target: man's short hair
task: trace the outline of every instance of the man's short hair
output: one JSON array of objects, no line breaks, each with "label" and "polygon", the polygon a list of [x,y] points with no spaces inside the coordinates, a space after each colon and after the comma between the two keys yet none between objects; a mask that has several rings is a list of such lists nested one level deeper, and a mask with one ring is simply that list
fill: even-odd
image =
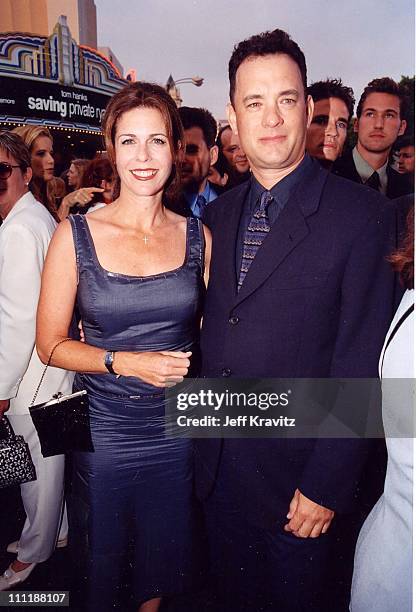
[{"label": "man's short hair", "polygon": [[305,57],[302,51],[295,41],[284,31],[279,29],[271,31],[267,31],[249,38],[237,44],[234,48],[229,64],[230,98],[231,103],[234,104],[234,99],[236,78],[236,74],[239,67],[247,58],[254,57],[261,57],[276,54],[286,54],[298,65],[301,75],[306,97],[307,77],[307,71]]},{"label": "man's short hair", "polygon": [[383,77],[375,79],[368,83],[363,92],[358,103],[357,110],[357,117],[360,118],[365,101],[368,96],[373,93],[384,93],[396,96],[399,98],[400,104],[400,119],[405,119],[407,114],[408,104],[408,99],[402,87],[390,77]]},{"label": "man's short hair", "polygon": [[217,124],[212,114],[207,110],[203,108],[189,107],[184,106],[179,108],[179,113],[183,126],[185,130],[190,129],[194,127],[198,127],[202,130],[205,142],[208,148],[214,146],[217,134]]},{"label": "man's short hair", "polygon": [[228,125],[223,126],[219,129],[216,141],[217,146],[219,147],[219,151],[222,152],[223,147],[222,140],[222,136],[225,131],[230,130],[231,130],[231,126],[227,124]]},{"label": "man's short hair", "polygon": [[327,79],[323,81],[318,81],[310,85],[307,89],[307,94],[311,96],[314,102],[317,102],[321,100],[330,98],[331,97],[341,99],[347,107],[348,111],[348,121],[352,117],[355,101],[353,89],[342,84],[342,79]]},{"label": "man's short hair", "polygon": [[399,137],[396,141],[393,146],[393,150],[398,151],[405,147],[411,146],[415,147],[415,141],[414,136],[410,135],[406,135]]}]

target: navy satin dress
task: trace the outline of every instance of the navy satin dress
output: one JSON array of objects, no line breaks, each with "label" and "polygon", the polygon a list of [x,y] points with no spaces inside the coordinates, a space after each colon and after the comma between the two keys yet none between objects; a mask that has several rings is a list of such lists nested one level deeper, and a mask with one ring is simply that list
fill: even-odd
[{"label": "navy satin dress", "polygon": [[[88,514],[88,610],[109,610],[122,580],[127,552],[133,550],[131,588],[136,604],[154,597],[168,596],[189,589],[193,571],[192,542],[192,441],[166,436],[164,429],[164,390],[145,383],[136,377],[117,377],[106,374],[82,374],[82,384],[78,376],[76,385],[85,387],[89,393],[91,425],[94,453],[76,453],[74,489]],[[203,295],[204,241],[201,222],[193,218],[187,219],[186,253],[183,264],[177,269],[152,276],[136,277],[107,271],[100,265],[85,215],[69,216],[73,232],[78,272],[77,307],[82,319],[86,344],[116,351],[193,351],[191,371],[197,370],[199,358],[198,339]]]}]

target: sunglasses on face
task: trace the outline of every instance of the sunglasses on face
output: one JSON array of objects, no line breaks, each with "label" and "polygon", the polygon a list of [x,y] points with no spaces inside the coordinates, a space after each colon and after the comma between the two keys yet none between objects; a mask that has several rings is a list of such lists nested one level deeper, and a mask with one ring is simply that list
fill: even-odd
[{"label": "sunglasses on face", "polygon": [[0,179],[4,179],[2,180],[8,179],[11,175],[13,171],[13,168],[20,168],[20,165],[12,165],[6,162],[0,162]]}]

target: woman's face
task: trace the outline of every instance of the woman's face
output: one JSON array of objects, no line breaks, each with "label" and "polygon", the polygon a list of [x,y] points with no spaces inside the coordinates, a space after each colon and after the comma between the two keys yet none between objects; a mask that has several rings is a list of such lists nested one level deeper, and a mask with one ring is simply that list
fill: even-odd
[{"label": "woman's face", "polygon": [[31,151],[31,165],[34,177],[47,181],[51,180],[53,178],[54,164],[52,140],[46,136],[39,136],[33,143]]},{"label": "woman's face", "polygon": [[117,125],[115,140],[115,146],[116,164],[121,183],[121,193],[126,190],[137,196],[152,196],[162,191],[171,174],[173,160],[165,122],[159,110],[152,108],[139,107],[125,112],[120,118]]},{"label": "woman's face", "polygon": [[3,170],[10,175],[6,178],[0,178],[0,217],[4,219],[16,203],[28,190],[28,184],[31,178],[32,173],[30,168],[25,171],[22,171],[16,159],[0,147],[0,163],[9,165]]},{"label": "woman's face", "polygon": [[68,185],[74,189],[78,189],[80,185],[79,186],[80,181],[80,177],[77,166],[71,163],[67,174],[68,180]]}]

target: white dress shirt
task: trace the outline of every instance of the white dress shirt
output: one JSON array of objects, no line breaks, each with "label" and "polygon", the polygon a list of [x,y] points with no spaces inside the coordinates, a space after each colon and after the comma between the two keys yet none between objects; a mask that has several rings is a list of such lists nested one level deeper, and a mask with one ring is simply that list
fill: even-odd
[{"label": "white dress shirt", "polygon": [[388,179],[387,173],[388,159],[385,164],[376,170],[374,170],[366,160],[361,156],[356,147],[353,148],[352,154],[355,166],[358,173],[364,185],[375,171],[377,173],[380,180],[380,192],[386,196]]}]

